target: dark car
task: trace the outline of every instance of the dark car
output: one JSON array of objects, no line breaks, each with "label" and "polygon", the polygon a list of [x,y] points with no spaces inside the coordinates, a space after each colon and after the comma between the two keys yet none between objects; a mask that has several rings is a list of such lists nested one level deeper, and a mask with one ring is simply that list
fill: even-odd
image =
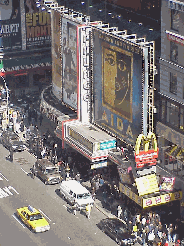
[{"label": "dark car", "polygon": [[128,229],[126,224],[125,224],[120,220],[116,218],[108,218],[100,221],[97,226],[104,232],[110,236],[110,237],[116,241],[118,245],[134,245],[136,242],[136,238]]},{"label": "dark car", "polygon": [[25,150],[25,146],[23,142],[19,140],[19,136],[13,132],[11,131],[5,131],[2,133],[1,140],[2,144],[8,149],[10,150],[11,149],[14,151],[21,151]]}]

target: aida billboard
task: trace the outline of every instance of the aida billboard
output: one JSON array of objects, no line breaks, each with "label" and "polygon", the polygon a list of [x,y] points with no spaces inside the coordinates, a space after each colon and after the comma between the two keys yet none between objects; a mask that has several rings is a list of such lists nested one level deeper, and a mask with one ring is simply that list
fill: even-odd
[{"label": "aida billboard", "polygon": [[117,135],[121,139],[125,140],[131,144],[135,144],[136,138],[142,130],[142,60],[143,62],[142,54],[142,50],[139,46],[133,45],[127,41],[104,32],[93,29],[93,47],[94,45],[93,53],[94,61],[93,66],[94,88],[94,122],[103,128]]},{"label": "aida billboard", "polygon": [[21,50],[22,48],[21,26],[20,4],[20,1],[12,0],[4,0],[0,1],[0,34],[1,44],[3,47],[3,51],[6,52],[10,51]]},{"label": "aida billboard", "polygon": [[27,49],[31,49],[43,47],[47,47],[51,45],[51,18],[50,13],[49,13],[45,10],[36,6],[36,2],[32,0],[25,0],[25,4],[26,26],[26,47]]},{"label": "aida billboard", "polygon": [[61,42],[60,38],[61,32],[61,16],[59,12],[55,10],[52,10],[51,13],[51,24],[52,42],[52,50],[51,48],[52,54],[52,75],[53,91],[54,95],[60,100],[61,100],[62,94],[62,69],[61,50]]},{"label": "aida billboard", "polygon": [[63,102],[74,109],[77,109],[77,25],[79,25],[74,23],[74,22],[62,17],[62,39],[63,51],[62,49],[63,57],[63,70],[62,75],[63,79],[62,90],[62,94]]}]

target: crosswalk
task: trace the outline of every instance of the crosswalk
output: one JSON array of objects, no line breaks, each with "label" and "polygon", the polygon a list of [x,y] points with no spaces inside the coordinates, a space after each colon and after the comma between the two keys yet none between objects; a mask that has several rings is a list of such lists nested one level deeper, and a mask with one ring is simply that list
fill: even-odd
[{"label": "crosswalk", "polygon": [[[0,198],[4,198],[15,195],[15,194],[19,194],[19,192],[13,187],[9,185],[8,186],[2,187],[0,189]],[[1,172],[0,174],[0,181],[5,181],[3,180],[9,181]]]}]

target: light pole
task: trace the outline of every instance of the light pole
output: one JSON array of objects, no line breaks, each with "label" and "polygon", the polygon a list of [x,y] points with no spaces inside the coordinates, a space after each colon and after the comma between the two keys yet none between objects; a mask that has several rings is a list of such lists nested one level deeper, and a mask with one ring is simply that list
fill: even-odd
[{"label": "light pole", "polygon": [[9,97],[8,88],[4,77],[0,75],[0,76],[3,80],[6,90],[7,98],[7,104],[6,107],[7,105],[6,109],[7,107],[6,119],[9,126],[9,110],[8,106],[9,102]]}]

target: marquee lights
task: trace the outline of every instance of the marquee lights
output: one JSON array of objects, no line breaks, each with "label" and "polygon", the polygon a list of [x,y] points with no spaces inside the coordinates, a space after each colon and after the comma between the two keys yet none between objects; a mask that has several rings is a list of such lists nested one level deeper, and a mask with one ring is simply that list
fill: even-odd
[{"label": "marquee lights", "polygon": [[162,58],[159,59],[163,61],[164,61],[179,68],[183,69],[185,68],[181,66],[170,61],[166,60]]},{"label": "marquee lights", "polygon": [[164,94],[160,92],[158,92],[159,94],[169,99],[182,105],[183,105],[185,104],[175,99]]}]

